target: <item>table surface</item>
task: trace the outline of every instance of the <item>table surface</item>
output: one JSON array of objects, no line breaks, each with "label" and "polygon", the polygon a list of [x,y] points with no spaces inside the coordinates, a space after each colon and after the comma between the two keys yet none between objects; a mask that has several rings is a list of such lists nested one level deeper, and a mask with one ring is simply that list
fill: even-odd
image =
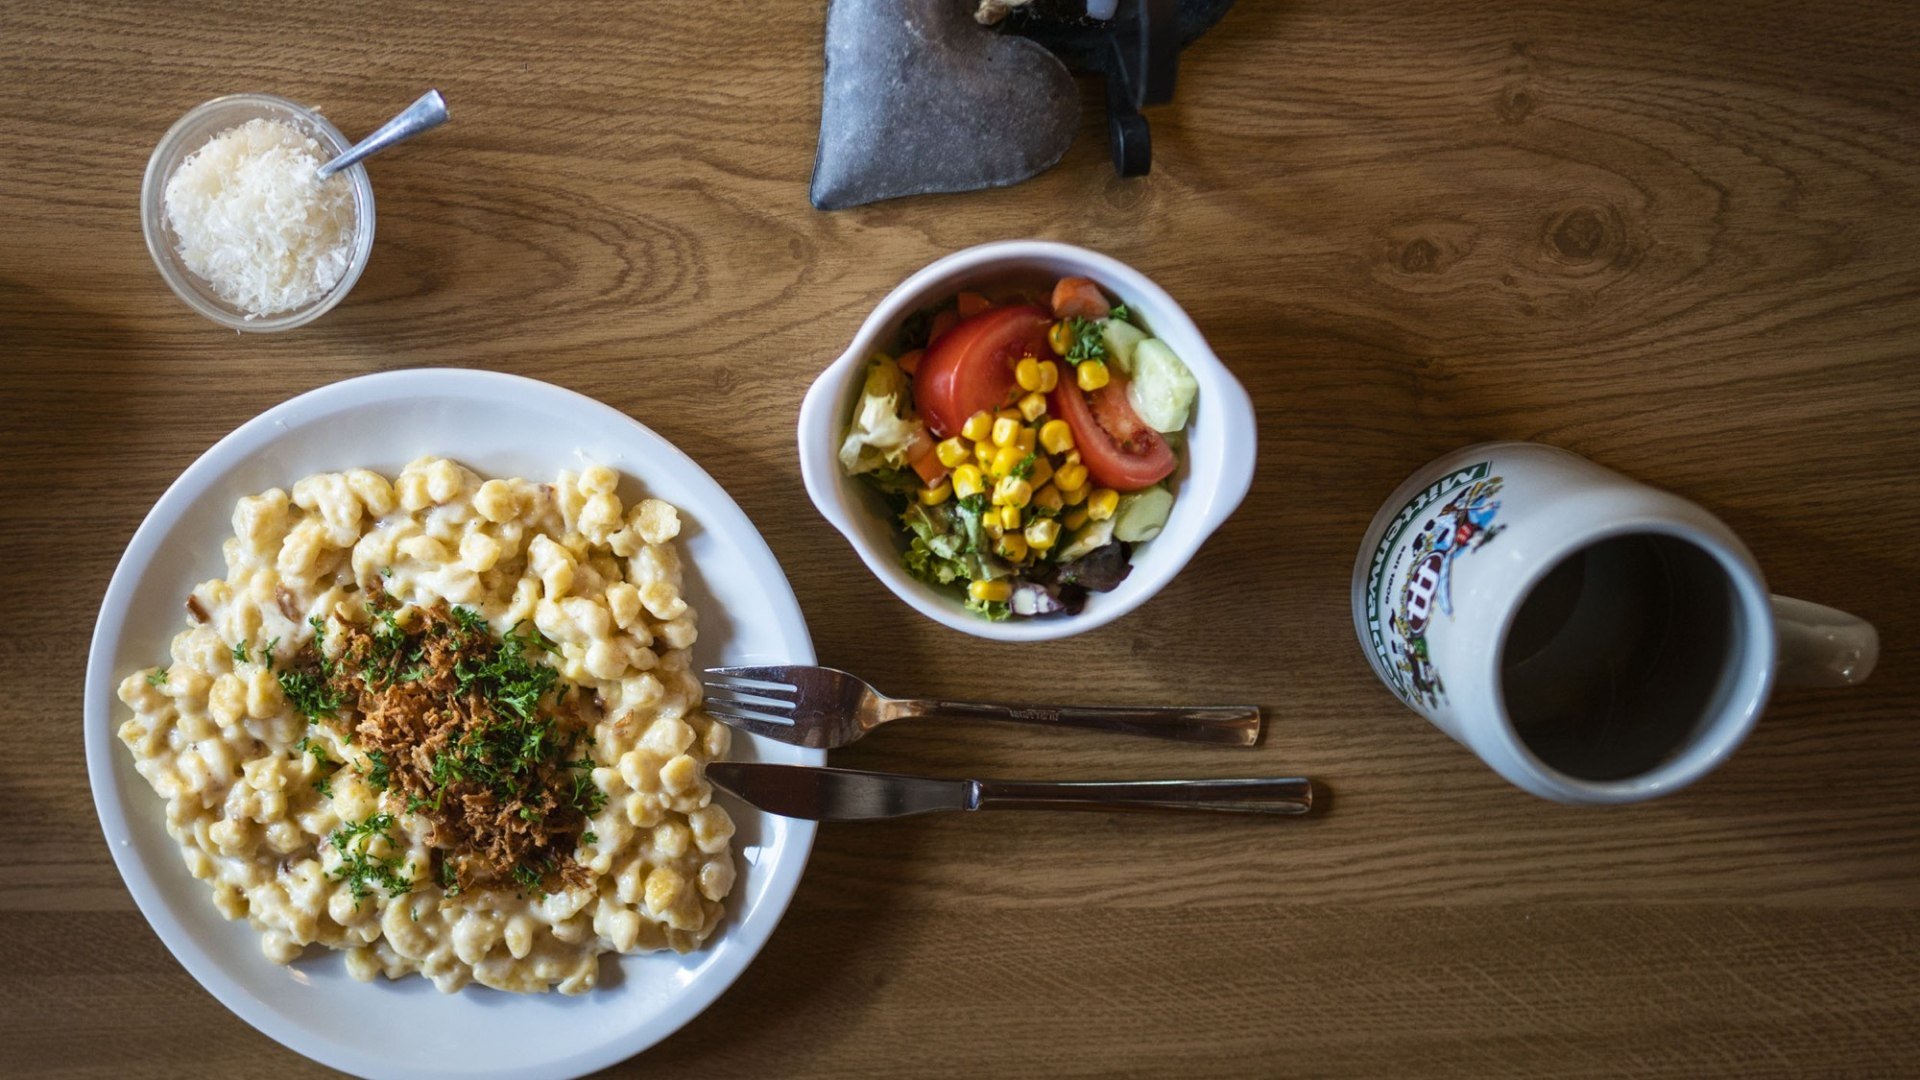
[{"label": "table surface", "polygon": [[[392,367],[463,364],[536,376],[602,399],[653,427],[705,465],[756,521],[792,579],[823,658],[901,692],[1131,700],[1251,699],[1271,709],[1266,744],[1239,753],[991,726],[904,726],[834,756],[840,765],[1041,779],[1308,773],[1334,795],[1313,820],[1279,822],[1094,815],[953,817],[826,827],[792,909],[760,959],[712,1009],[623,1071],[702,1076],[1633,1075],[1788,1077],[1920,1068],[1920,682],[1913,545],[1920,500],[1920,8],[1906,2],[1468,3],[1451,0],[1245,2],[1185,55],[1176,103],[1155,111],[1152,176],[1114,178],[1092,83],[1078,140],[1056,169],[1015,188],[816,213],[805,198],[816,133],[822,12],[810,3],[152,3],[46,0],[0,7],[0,545],[10,617],[0,621],[0,800],[0,1073],[152,1075],[322,1073],[230,1015],[188,977],[144,924],[109,860],[91,810],[79,731],[85,646],[107,577],[144,512],[196,454],[260,410],[316,385]],[[982,240],[1030,235],[1087,243],[1135,264],[1177,296],[1252,392],[1261,416],[1258,475],[1246,504],[1162,595],[1119,623],[1068,641],[1019,648],[976,641],[923,620],[883,591],[800,495],[791,424],[803,389],[891,285],[933,257]],[[1776,588],[1869,617],[1886,641],[1880,672],[1859,690],[1783,691],[1742,753],[1696,788],[1662,803],[1609,811],[1558,807],[1517,792],[1391,698],[1370,675],[1348,621],[1348,573],[1367,518],[1406,473],[1447,449],[1491,437],[1547,440],[1699,501],[1745,537]],[[380,234],[368,273],[341,308],[297,333],[244,337],[213,328],[166,291],[142,246],[135,196],[153,142],[187,108],[219,93],[265,89],[319,104],[347,132],[365,132],[429,84],[446,92],[455,122],[375,164]]]}]

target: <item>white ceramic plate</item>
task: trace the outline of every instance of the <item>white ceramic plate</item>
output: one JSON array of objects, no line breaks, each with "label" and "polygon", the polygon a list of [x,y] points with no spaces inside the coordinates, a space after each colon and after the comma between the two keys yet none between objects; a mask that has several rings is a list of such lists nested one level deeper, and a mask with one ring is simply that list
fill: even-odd
[{"label": "white ceramic plate", "polygon": [[[129,713],[114,693],[123,674],[163,660],[171,637],[184,626],[183,602],[192,586],[224,572],[220,548],[237,498],[323,471],[363,465],[391,474],[418,455],[444,454],[485,475],[550,478],[559,470],[597,461],[623,472],[623,500],[647,493],[677,505],[687,521],[679,542],[687,569],[686,597],[700,615],[695,664],[811,663],[815,658],[797,601],[772,554],[744,513],[697,464],[647,427],[592,399],[536,381],[485,372],[425,369],[366,376],[316,390],[271,409],[221,440],[168,488],[133,538],[108,588],[92,643],[85,687],[85,749],[96,806],[111,853],[140,909],[180,962],[226,1006],[272,1038],[321,1063],[366,1077],[575,1077],[645,1050],[693,1018],[729,986],[766,942],[797,888],[815,834],[814,823],[772,817],[730,800],[739,873],[723,925],[704,950],[681,957],[670,952],[604,959],[602,987],[581,996],[507,994],[475,986],[447,996],[420,977],[360,984],[346,973],[341,953],[316,948],[288,967],[264,958],[254,928],[219,916],[207,886],[189,876],[176,843],[165,833],[162,801],[136,771],[114,732]],[[824,753],[741,736],[733,740],[735,758],[822,765]]]}]

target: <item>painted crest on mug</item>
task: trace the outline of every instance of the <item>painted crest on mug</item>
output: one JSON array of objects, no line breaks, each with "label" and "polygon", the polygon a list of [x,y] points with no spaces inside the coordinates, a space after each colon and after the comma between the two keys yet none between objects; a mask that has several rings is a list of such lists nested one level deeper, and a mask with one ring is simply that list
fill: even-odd
[{"label": "painted crest on mug", "polygon": [[1434,709],[1445,701],[1445,686],[1427,648],[1427,632],[1437,617],[1452,618],[1451,572],[1457,558],[1479,549],[1505,529],[1494,521],[1500,508],[1501,477],[1490,475],[1490,462],[1482,462],[1453,471],[1420,491],[1391,520],[1373,556],[1367,588],[1369,635],[1390,687],[1409,705]]}]

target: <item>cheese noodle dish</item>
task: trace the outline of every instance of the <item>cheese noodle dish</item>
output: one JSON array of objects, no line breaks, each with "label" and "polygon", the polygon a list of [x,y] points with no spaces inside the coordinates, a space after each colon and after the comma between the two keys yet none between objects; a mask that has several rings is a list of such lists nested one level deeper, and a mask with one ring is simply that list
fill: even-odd
[{"label": "cheese noodle dish", "polygon": [[506,991],[580,993],[595,987],[601,953],[697,948],[716,930],[735,877],[729,815],[712,801],[704,764],[727,754],[730,732],[700,712],[701,684],[689,667],[696,617],[681,596],[677,509],[654,498],[623,507],[614,471],[596,465],[549,482],[482,478],[446,459],[423,458],[391,480],[366,469],[321,474],[238,501],[224,549],[227,575],[194,588],[168,665],[129,674],[118,693],[135,714],[118,729],[140,772],[166,802],[167,829],[222,913],[260,929],[265,955],[286,964],[315,944],[345,951],[348,970],[361,980],[419,972],[449,993],[472,981]]}]

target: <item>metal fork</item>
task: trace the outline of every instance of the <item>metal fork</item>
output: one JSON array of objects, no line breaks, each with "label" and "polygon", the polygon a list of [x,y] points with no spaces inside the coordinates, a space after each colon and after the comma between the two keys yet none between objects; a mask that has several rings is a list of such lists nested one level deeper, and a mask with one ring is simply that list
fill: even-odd
[{"label": "metal fork", "polygon": [[832,668],[793,665],[712,668],[706,670],[706,712],[730,726],[784,743],[819,748],[848,746],[879,726],[902,718],[929,717],[996,720],[1053,727],[1083,728],[1193,742],[1250,747],[1258,741],[1263,721],[1258,706],[1178,707],[1015,705],[887,697],[854,675]]}]

